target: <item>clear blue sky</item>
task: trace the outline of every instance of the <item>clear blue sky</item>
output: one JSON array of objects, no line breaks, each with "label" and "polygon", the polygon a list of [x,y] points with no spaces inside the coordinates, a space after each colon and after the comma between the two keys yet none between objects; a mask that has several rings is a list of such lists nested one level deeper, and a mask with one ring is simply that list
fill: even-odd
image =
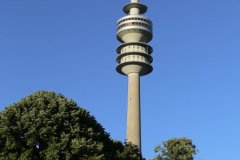
[{"label": "clear blue sky", "polygon": [[[154,38],[151,44],[154,49],[153,73],[141,78],[142,114],[142,132],[143,154],[148,159],[154,156],[153,150],[154,146],[165,140],[174,137],[190,137],[200,150],[195,160],[240,160],[239,152],[240,136],[240,31],[240,0],[141,0],[150,7],[146,16],[150,17],[154,23]],[[106,129],[114,139],[125,140],[127,96],[127,78],[115,72],[116,47],[120,44],[115,37],[117,19],[124,15],[121,8],[129,0],[100,0],[96,1],[62,0],[0,0],[0,110],[12,103],[38,90],[50,90],[55,91],[75,100],[79,105],[89,110]]]}]

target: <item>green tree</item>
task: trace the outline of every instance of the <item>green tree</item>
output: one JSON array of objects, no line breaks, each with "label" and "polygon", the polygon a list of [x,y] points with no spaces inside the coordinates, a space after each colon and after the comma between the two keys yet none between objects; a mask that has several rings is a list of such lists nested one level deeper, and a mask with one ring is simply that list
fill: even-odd
[{"label": "green tree", "polygon": [[164,142],[162,146],[160,145],[155,148],[155,153],[156,151],[157,155],[153,160],[193,160],[196,153],[197,152],[195,144],[194,146],[191,139],[183,138],[172,138],[174,139],[170,139]]},{"label": "green tree", "polygon": [[35,93],[8,107],[4,111],[0,112],[0,160],[68,160],[137,160],[139,156],[139,151],[135,146],[123,144],[121,142],[112,140],[109,135],[99,123],[86,110],[79,108],[75,102],[64,97],[63,95],[52,92],[45,91],[41,91]]}]

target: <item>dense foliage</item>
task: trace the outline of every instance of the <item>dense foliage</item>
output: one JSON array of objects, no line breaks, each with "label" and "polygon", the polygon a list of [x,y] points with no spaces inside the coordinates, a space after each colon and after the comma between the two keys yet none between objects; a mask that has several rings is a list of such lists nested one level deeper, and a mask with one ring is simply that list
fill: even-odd
[{"label": "dense foliage", "polygon": [[193,144],[191,139],[183,138],[174,138],[163,142],[163,146],[158,146],[155,148],[155,152],[158,153],[157,157],[152,160],[193,160],[196,153],[196,148]]},{"label": "dense foliage", "polygon": [[14,160],[18,159],[23,160],[98,160],[137,160],[139,156],[139,152],[137,148],[128,144],[123,144],[120,142],[114,141],[110,139],[109,134],[105,132],[102,126],[86,110],[79,108],[75,102],[67,99],[62,95],[46,91],[41,91],[35,93],[8,107],[4,111],[0,112],[0,160]]}]

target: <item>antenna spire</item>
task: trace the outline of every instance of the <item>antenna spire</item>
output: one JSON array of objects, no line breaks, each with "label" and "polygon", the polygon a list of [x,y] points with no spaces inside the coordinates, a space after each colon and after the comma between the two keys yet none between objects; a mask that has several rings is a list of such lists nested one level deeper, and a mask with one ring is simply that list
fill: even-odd
[{"label": "antenna spire", "polygon": [[131,3],[139,3],[139,0],[131,0]]}]

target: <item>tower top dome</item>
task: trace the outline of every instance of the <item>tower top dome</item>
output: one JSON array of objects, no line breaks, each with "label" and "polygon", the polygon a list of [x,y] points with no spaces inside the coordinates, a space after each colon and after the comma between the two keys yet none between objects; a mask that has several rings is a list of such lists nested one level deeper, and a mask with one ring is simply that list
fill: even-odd
[{"label": "tower top dome", "polygon": [[138,8],[140,12],[140,14],[144,14],[147,10],[147,6],[143,4],[139,3],[128,3],[130,4],[126,4],[123,8],[123,11],[127,14],[129,14],[131,9],[134,8]]}]

